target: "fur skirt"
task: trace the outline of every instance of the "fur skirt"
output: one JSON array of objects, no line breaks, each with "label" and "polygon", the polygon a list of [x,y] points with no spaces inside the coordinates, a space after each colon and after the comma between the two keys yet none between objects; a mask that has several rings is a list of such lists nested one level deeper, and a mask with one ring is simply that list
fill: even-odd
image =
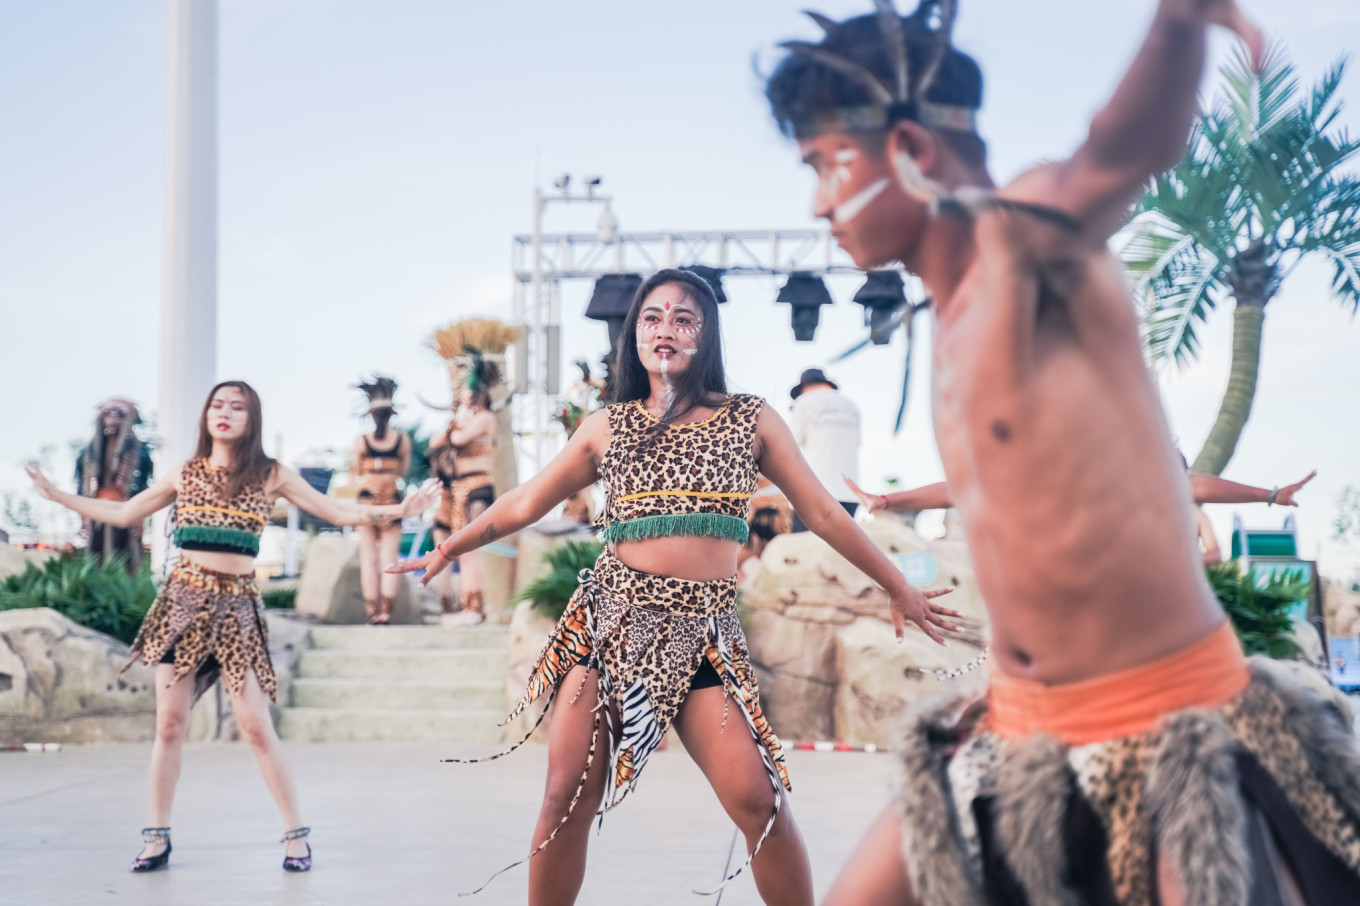
[{"label": "fur skirt", "polygon": [[901,825],[904,863],[919,902],[925,906],[971,906],[975,904],[1046,906],[1154,906],[1158,903],[1157,868],[1160,855],[1183,884],[1187,902],[1207,906],[1243,906],[1281,902],[1278,865],[1282,856],[1309,905],[1360,903],[1360,747],[1337,710],[1277,663],[1254,657],[1247,689],[1221,708],[1189,708],[1165,715],[1152,732],[1093,744],[1065,746],[1045,734],[1006,740],[987,730],[987,702],[958,699],[924,709],[910,723],[902,743]]}]

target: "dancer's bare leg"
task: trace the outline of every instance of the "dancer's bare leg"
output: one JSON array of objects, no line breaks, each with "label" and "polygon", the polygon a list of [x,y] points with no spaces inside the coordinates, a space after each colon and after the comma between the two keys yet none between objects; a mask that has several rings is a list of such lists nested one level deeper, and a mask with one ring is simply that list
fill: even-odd
[{"label": "dancer's bare leg", "polygon": [[[282,816],[285,832],[302,826],[293,778],[270,715],[269,702],[261,688],[253,671],[248,671],[240,692],[231,695],[234,716],[243,739],[249,744],[257,759],[262,776]],[[286,856],[305,857],[307,853],[306,841],[302,839],[288,840]]]},{"label": "dancer's bare leg", "polygon": [[875,823],[847,863],[823,902],[823,906],[912,906],[916,903],[902,856],[900,815],[896,806],[889,806]]},{"label": "dancer's bare leg", "polygon": [[[150,764],[151,827],[169,827],[174,794],[181,771],[183,745],[187,729],[192,700],[194,677],[189,675],[170,685],[174,677],[174,666],[170,664],[158,664],[155,669],[156,729]],[[148,841],[139,858],[150,858],[164,851],[166,844],[164,838]]]},{"label": "dancer's bare leg", "polygon": [[609,762],[608,730],[601,713],[601,724],[590,772],[575,808],[566,822],[562,823],[584,772],[595,720],[598,691],[598,671],[587,672],[587,667],[577,666],[568,672],[555,699],[549,734],[547,779],[543,802],[532,840],[534,849],[560,826],[554,841],[529,861],[529,906],[569,906],[575,902],[584,878],[591,824],[603,797]]},{"label": "dancer's bare leg", "polygon": [[[724,727],[724,692],[720,686],[691,691],[677,715],[675,725],[686,750],[706,776],[726,812],[746,837],[746,853],[755,846],[768,822],[776,799],[761,751],[735,704],[727,703],[727,719]],[[754,880],[762,901],[770,906],[810,906],[813,902],[811,871],[807,852],[786,797],[774,825],[751,864]]]},{"label": "dancer's bare leg", "polygon": [[402,538],[402,529],[399,525],[383,529],[378,539],[376,568],[378,569],[380,592],[383,597],[395,597],[404,578],[399,574],[389,574],[381,571],[381,565],[395,563],[400,555],[400,546]]},{"label": "dancer's bare leg", "polygon": [[[478,592],[484,591],[485,586],[483,565],[481,554],[477,551],[472,551],[459,558],[459,566],[463,593]],[[483,513],[487,508],[485,503],[478,501],[467,505],[467,523],[469,524]]]},{"label": "dancer's bare leg", "polygon": [[380,566],[378,543],[378,530],[376,526],[362,525],[355,528],[359,541],[360,579],[362,597],[367,601],[376,601],[380,593]]}]

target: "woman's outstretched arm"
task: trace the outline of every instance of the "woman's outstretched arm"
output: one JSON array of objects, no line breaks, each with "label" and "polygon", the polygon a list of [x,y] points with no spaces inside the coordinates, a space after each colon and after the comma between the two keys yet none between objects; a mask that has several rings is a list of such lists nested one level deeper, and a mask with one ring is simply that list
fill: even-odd
[{"label": "woman's outstretched arm", "polygon": [[586,419],[557,456],[538,474],[500,497],[483,513],[433,551],[421,558],[404,560],[387,567],[386,572],[397,573],[426,570],[420,585],[428,585],[431,579],[461,555],[521,529],[537,521],[570,495],[594,483],[598,478],[598,458],[608,441],[608,416],[602,409]]},{"label": "woman's outstretched arm", "polygon": [[280,465],[276,468],[272,492],[309,513],[335,525],[383,524],[393,519],[407,518],[423,511],[437,498],[431,486],[419,489],[400,504],[386,505],[369,505],[345,502],[321,493],[305,481],[296,471]]},{"label": "woman's outstretched arm", "polygon": [[40,495],[69,509],[92,521],[123,528],[137,524],[174,501],[177,495],[176,487],[181,469],[177,467],[167,475],[140,493],[125,501],[106,500],[81,496],[56,489],[41,471],[35,462],[26,464],[26,470]]},{"label": "woman's outstretched arm", "polygon": [[756,439],[759,469],[783,491],[808,528],[878,584],[889,594],[891,616],[897,636],[901,640],[905,619],[914,622],[933,640],[945,644],[937,628],[955,631],[959,628],[945,617],[960,615],[955,611],[933,604],[928,600],[953,589],[923,592],[907,583],[904,576],[870,540],[840,504],[825,488],[802,456],[786,423],[767,405],[759,416]]}]

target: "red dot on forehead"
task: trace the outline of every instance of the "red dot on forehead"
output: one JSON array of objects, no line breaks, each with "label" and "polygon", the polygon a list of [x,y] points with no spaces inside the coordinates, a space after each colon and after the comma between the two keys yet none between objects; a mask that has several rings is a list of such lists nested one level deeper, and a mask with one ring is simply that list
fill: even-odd
[{"label": "red dot on forehead", "polygon": [[669,311],[672,305],[668,302],[664,302],[664,310]]}]

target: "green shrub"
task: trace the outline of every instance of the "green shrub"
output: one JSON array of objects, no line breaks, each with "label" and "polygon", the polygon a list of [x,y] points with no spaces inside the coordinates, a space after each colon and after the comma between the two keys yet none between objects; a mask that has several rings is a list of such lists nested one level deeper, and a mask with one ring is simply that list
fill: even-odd
[{"label": "green shrub", "polygon": [[571,597],[579,586],[579,574],[582,569],[592,568],[604,545],[597,541],[579,541],[573,540],[546,552],[543,558],[550,568],[550,573],[529,584],[514,597],[516,601],[532,601],[535,609],[541,614],[555,620],[561,617]]},{"label": "green shrub", "polygon": [[136,577],[128,575],[122,558],[115,556],[104,562],[80,553],[65,553],[42,564],[29,563],[22,574],[7,577],[0,584],[0,610],[48,607],[81,624],[130,644],[155,596],[156,588],[149,566],[144,562]]},{"label": "green shrub", "polygon": [[264,589],[261,595],[265,608],[274,609],[295,609],[297,587]]},{"label": "green shrub", "polygon": [[1230,619],[1245,652],[1250,655],[1261,654],[1278,659],[1298,659],[1303,655],[1293,638],[1293,622],[1289,614],[1290,605],[1306,597],[1308,590],[1308,582],[1299,573],[1280,573],[1271,577],[1261,586],[1249,572],[1242,571],[1237,560],[1207,566],[1206,571],[1211,587]]}]

